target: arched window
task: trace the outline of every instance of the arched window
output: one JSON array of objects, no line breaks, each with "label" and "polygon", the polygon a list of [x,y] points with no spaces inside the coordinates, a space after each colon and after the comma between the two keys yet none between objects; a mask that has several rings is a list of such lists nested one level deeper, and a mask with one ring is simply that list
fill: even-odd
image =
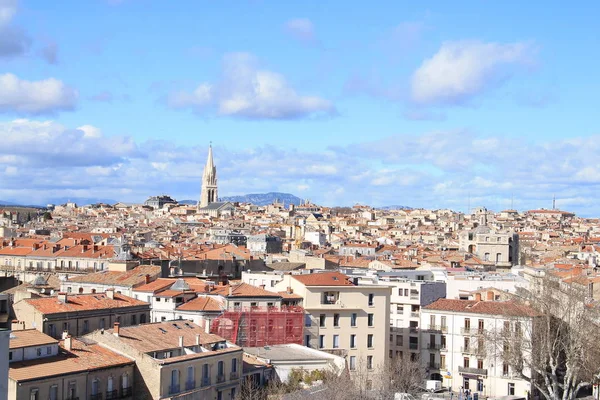
[{"label": "arched window", "polygon": [[107,398],[109,393],[113,392],[114,388],[113,381],[113,377],[111,376],[108,377],[107,386]]},{"label": "arched window", "polygon": [[91,393],[93,396],[98,395],[99,387],[99,381],[98,379],[94,379],[92,382],[91,389]]},{"label": "arched window", "polygon": [[124,373],[122,376],[122,389],[126,389],[129,388],[129,377],[127,373]]},{"label": "arched window", "polygon": [[83,287],[80,287],[78,291],[79,294],[82,294],[84,291]]}]

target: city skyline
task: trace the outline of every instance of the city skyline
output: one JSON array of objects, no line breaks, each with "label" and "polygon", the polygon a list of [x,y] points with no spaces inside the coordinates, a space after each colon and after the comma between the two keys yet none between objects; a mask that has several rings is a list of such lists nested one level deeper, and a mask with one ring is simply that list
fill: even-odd
[{"label": "city skyline", "polygon": [[323,205],[400,205],[461,210],[482,205],[494,210],[550,208],[555,195],[558,207],[585,216],[600,216],[595,200],[600,175],[595,157],[599,137],[593,114],[598,82],[586,79],[598,69],[599,57],[589,50],[598,46],[593,17],[600,6],[586,1],[578,9],[564,9],[559,2],[538,5],[462,3],[429,5],[384,3],[379,7],[345,8],[341,2],[309,2],[297,7],[260,1],[204,6],[192,3],[177,7],[159,2],[116,0],[51,4],[39,1],[0,1],[0,200],[39,205],[49,198],[66,197],[109,198],[121,201],[141,201],[152,194],[167,193],[178,199],[197,199],[209,142],[213,142],[221,196],[277,191],[291,193]]}]

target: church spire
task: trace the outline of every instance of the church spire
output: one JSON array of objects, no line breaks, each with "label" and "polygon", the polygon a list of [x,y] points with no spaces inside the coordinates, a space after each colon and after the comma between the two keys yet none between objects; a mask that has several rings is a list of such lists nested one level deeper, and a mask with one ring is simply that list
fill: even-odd
[{"label": "church spire", "polygon": [[198,203],[198,208],[206,207],[211,203],[218,201],[217,174],[216,167],[213,159],[212,142],[209,146],[207,159],[205,167],[203,173],[202,180],[201,197]]}]

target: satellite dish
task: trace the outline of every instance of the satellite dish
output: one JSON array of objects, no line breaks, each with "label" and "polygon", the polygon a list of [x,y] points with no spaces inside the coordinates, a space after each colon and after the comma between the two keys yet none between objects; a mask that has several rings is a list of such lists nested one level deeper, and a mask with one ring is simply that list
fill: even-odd
[{"label": "satellite dish", "polygon": [[53,295],[54,294],[54,290],[53,289],[50,291],[50,295]]}]

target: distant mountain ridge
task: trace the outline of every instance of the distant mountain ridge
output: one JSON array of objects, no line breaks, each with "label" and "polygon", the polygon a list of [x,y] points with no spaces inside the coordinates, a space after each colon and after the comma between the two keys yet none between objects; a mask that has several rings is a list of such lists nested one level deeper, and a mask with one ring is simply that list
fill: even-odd
[{"label": "distant mountain ridge", "polygon": [[298,205],[302,203],[302,199],[292,194],[287,193],[275,192],[265,193],[251,194],[236,196],[229,196],[220,198],[221,201],[237,202],[244,203],[250,203],[259,206],[263,206],[271,204],[277,200],[287,205],[291,204]]},{"label": "distant mountain ridge", "polygon": [[388,206],[376,207],[377,209],[384,210],[412,210],[413,208],[411,207],[399,205],[392,205]]}]

